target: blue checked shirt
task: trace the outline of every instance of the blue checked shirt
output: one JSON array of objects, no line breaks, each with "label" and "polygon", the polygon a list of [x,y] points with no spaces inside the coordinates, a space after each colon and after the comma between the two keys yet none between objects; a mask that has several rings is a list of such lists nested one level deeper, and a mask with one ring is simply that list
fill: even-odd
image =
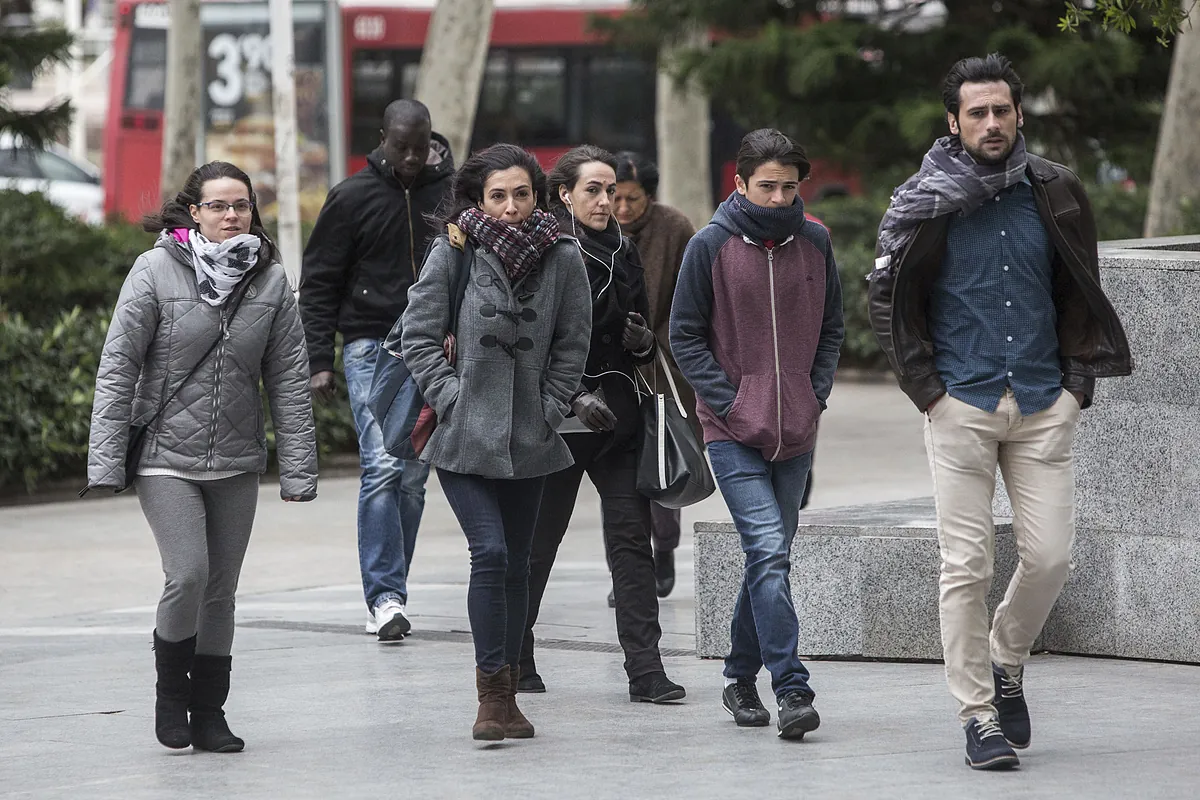
[{"label": "blue checked shirt", "polygon": [[934,348],[935,363],[950,396],[992,414],[1007,388],[1011,388],[1023,417],[1051,408],[1063,390],[1057,334],[1057,314],[1052,291],[1054,249],[1038,213],[1031,185],[1026,181],[1005,189],[969,216],[957,215],[950,220],[945,258],[930,296],[927,317]]}]

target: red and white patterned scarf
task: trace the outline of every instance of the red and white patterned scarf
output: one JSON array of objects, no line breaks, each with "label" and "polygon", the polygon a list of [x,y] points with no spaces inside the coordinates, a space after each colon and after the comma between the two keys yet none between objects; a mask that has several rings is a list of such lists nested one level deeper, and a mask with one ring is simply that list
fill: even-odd
[{"label": "red and white patterned scarf", "polygon": [[486,214],[478,208],[469,208],[460,213],[456,223],[474,242],[491,250],[501,261],[512,284],[516,284],[538,264],[542,256],[560,237],[559,224],[553,215],[538,208],[518,228]]}]

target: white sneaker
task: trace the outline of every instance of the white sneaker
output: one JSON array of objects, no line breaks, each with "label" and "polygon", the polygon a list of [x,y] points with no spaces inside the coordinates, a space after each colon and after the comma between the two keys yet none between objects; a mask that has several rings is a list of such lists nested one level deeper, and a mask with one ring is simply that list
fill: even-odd
[{"label": "white sneaker", "polygon": [[396,600],[387,600],[375,608],[374,615],[375,632],[380,641],[393,641],[402,639],[411,631],[411,624],[405,613],[405,606]]},{"label": "white sneaker", "polygon": [[365,625],[365,633],[372,635],[377,634],[377,630],[378,628],[373,611],[369,611],[367,621]]}]

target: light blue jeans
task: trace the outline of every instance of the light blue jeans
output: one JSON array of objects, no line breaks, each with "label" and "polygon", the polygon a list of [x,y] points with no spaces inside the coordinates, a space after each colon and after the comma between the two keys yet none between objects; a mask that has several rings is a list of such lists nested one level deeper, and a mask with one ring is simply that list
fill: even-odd
[{"label": "light blue jeans", "polygon": [[772,689],[779,700],[793,691],[815,696],[808,683],[809,672],[798,657],[798,622],[790,591],[790,550],[798,525],[798,515],[812,461],[812,453],[777,462],[768,462],[759,451],[729,440],[709,443],[708,450],[715,477],[738,530],[745,559],[745,573],[735,607],[731,628],[731,651],[725,662],[724,676],[728,678],[753,678],[764,664],[772,676]]},{"label": "light blue jeans", "polygon": [[406,461],[392,457],[384,450],[381,431],[367,404],[376,357],[381,347],[381,340],[359,339],[346,345],[342,354],[351,407],[359,440],[361,475],[357,520],[360,566],[366,604],[371,610],[391,598],[407,604],[407,577],[413,556],[417,534],[425,503],[425,485],[429,471],[428,466],[416,461]]}]

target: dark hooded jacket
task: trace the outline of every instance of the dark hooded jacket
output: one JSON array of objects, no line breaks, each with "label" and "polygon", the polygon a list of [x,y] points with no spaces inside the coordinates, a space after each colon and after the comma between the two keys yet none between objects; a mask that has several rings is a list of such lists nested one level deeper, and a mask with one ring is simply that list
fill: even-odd
[{"label": "dark hooded jacket", "polygon": [[334,369],[334,336],[340,332],[347,343],[363,338],[384,339],[407,306],[408,290],[416,280],[424,255],[437,230],[425,218],[434,213],[449,189],[454,168],[447,140],[434,132],[429,161],[408,188],[401,183],[379,149],[368,155],[368,166],[331,189],[305,249],[301,277],[300,302],[312,374]]}]

